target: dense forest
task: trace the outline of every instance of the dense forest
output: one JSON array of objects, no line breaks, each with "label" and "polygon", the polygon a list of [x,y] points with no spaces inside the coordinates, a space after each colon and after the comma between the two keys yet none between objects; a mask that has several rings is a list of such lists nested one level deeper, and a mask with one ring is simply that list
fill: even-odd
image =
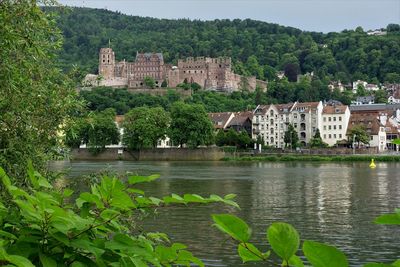
[{"label": "dense forest", "polygon": [[233,58],[235,73],[247,75],[255,75],[259,78],[269,80],[274,79],[276,71],[281,71],[290,65],[298,74],[312,72],[320,79],[339,80],[345,83],[359,79],[375,82],[400,82],[400,24],[389,24],[385,30],[388,34],[380,36],[369,35],[360,27],[354,30],[345,30],[339,33],[334,32],[330,33],[306,32],[295,28],[247,19],[203,21],[182,19],[172,20],[124,15],[120,13],[100,9],[78,8],[51,8],[58,16],[57,20],[65,38],[59,64],[66,70],[75,64],[85,73],[96,73],[97,69],[99,49],[108,45],[110,39],[118,60],[133,60],[136,51],[163,52],[166,63],[176,63],[177,59],[189,56],[229,56]]}]

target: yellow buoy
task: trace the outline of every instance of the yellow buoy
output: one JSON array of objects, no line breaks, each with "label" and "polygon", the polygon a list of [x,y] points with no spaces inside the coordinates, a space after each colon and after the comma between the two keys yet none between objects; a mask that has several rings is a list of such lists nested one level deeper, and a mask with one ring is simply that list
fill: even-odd
[{"label": "yellow buoy", "polygon": [[373,169],[376,168],[376,164],[374,163],[374,159],[371,159],[371,163],[370,163],[369,167]]}]

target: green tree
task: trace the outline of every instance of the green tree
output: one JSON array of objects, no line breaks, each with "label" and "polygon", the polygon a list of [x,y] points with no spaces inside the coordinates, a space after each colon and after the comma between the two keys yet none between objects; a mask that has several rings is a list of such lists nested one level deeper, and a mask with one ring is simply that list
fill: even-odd
[{"label": "green tree", "polygon": [[356,93],[358,97],[359,96],[366,96],[367,94],[367,92],[365,88],[362,84],[358,84]]},{"label": "green tree", "polygon": [[310,142],[310,146],[313,148],[322,148],[329,147],[327,146],[329,145],[322,141],[322,140],[319,129],[317,129],[315,134],[313,138],[311,138]]},{"label": "green tree", "polygon": [[88,141],[88,134],[90,125],[89,124],[87,118],[83,117],[79,117],[72,120],[70,121],[65,130],[65,145],[71,148],[79,148],[81,144],[89,142]]},{"label": "green tree", "polygon": [[23,0],[19,1],[5,0],[0,2],[0,91],[0,166],[4,167],[7,172],[14,177],[24,177],[27,160],[31,159],[39,170],[45,170],[46,161],[52,158],[56,152],[60,139],[59,137],[64,125],[70,120],[73,110],[80,108],[75,96],[74,82],[60,72],[56,65],[55,56],[61,46],[62,37],[51,13],[44,13],[40,6],[46,5],[47,1],[33,1]]},{"label": "green tree", "polygon": [[152,77],[146,76],[144,79],[144,83],[146,87],[153,89],[157,86],[156,85],[155,81]]},{"label": "green tree", "polygon": [[284,68],[285,75],[288,79],[289,82],[295,82],[297,81],[297,77],[300,73],[299,66],[297,64],[289,63],[290,64],[286,64]]},{"label": "green tree", "polygon": [[116,114],[113,109],[107,109],[100,112],[90,114],[87,120],[88,125],[87,128],[87,140],[84,141],[89,149],[89,151],[95,154],[102,152],[105,148],[105,145],[118,144],[120,140],[120,137],[118,129],[114,121]]},{"label": "green tree", "polygon": [[388,99],[388,97],[386,91],[382,89],[378,90],[374,92],[375,99],[375,103],[387,103]]},{"label": "green tree", "polygon": [[385,77],[384,81],[390,83],[400,83],[400,74],[398,73],[387,73]]},{"label": "green tree", "polygon": [[207,114],[203,106],[195,104],[186,104],[182,102],[175,102],[171,107],[171,123],[169,133],[169,135],[172,140],[174,144],[178,144],[181,146],[186,145],[192,148],[196,148],[200,145],[208,145],[213,143],[213,127],[212,123]]},{"label": "green tree", "polygon": [[192,92],[196,92],[200,90],[201,88],[201,87],[198,83],[192,82],[194,83],[190,83],[192,84],[190,85],[192,90],[194,91]]},{"label": "green tree", "polygon": [[298,142],[299,140],[297,131],[295,129],[292,124],[289,124],[288,127],[287,131],[285,131],[284,138],[285,145],[286,147],[290,147],[292,149],[297,147],[298,146]]},{"label": "green tree", "polygon": [[224,146],[226,143],[226,135],[224,130],[218,130],[216,135],[215,138],[215,144],[218,146]]},{"label": "green tree", "polygon": [[265,104],[267,103],[267,99],[266,95],[261,87],[257,86],[256,85],[255,94],[255,105]]},{"label": "green tree", "polygon": [[123,142],[129,149],[138,150],[144,148],[153,148],[157,146],[157,141],[166,137],[168,127],[170,123],[170,119],[169,115],[163,108],[159,107],[152,108],[146,107],[139,107],[133,109],[126,114],[124,118],[123,127],[124,129]]},{"label": "green tree", "polygon": [[358,143],[358,147],[360,147],[360,143],[367,144],[369,144],[370,140],[370,137],[364,125],[354,125],[350,130],[348,135],[349,141],[349,142],[353,142],[353,141]]}]

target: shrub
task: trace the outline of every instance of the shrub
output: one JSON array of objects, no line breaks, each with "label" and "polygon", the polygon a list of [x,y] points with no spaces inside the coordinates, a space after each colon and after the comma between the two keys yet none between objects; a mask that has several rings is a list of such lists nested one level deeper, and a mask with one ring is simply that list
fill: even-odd
[{"label": "shrub", "polygon": [[224,198],[215,195],[205,198],[198,195],[187,194],[180,196],[174,194],[161,198],[145,197],[143,192],[134,187],[137,183],[148,182],[158,179],[158,175],[146,176],[131,176],[126,183],[121,182],[117,177],[102,176],[100,183],[92,185],[90,192],[82,192],[74,202],[71,198],[73,191],[69,189],[65,189],[59,192],[29,164],[28,173],[30,185],[25,189],[14,186],[2,168],[0,168],[1,191],[0,206],[0,265],[31,266],[168,266],[172,264],[188,266],[192,263],[203,266],[202,262],[186,249],[185,245],[178,243],[170,243],[166,234],[137,232],[127,226],[135,224],[143,211],[153,208],[177,204],[221,202],[231,205],[238,206],[231,200],[234,195],[228,195]]}]

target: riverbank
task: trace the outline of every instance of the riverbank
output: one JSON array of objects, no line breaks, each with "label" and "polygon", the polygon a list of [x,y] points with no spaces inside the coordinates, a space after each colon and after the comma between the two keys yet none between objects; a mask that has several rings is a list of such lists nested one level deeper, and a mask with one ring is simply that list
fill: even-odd
[{"label": "riverbank", "polygon": [[351,155],[352,154],[327,154],[332,152],[331,150],[319,151],[319,154],[304,154],[275,152],[259,154],[252,152],[229,152],[225,151],[221,148],[214,147],[212,148],[199,148],[195,149],[181,148],[169,148],[149,149],[138,151],[128,151],[116,148],[108,148],[104,151],[96,155],[91,154],[88,149],[75,149],[71,151],[70,160],[113,160],[136,161],[257,161],[276,162],[299,161],[344,162],[351,162],[370,161],[374,159],[378,162],[400,162],[400,154],[392,155],[381,155],[372,153]]},{"label": "riverbank", "polygon": [[339,155],[341,156],[333,155],[281,155],[269,155],[253,156],[231,157],[225,157],[221,160],[226,161],[256,161],[279,162],[297,161],[330,162],[368,162],[373,159],[377,162],[400,162],[400,155]]}]

